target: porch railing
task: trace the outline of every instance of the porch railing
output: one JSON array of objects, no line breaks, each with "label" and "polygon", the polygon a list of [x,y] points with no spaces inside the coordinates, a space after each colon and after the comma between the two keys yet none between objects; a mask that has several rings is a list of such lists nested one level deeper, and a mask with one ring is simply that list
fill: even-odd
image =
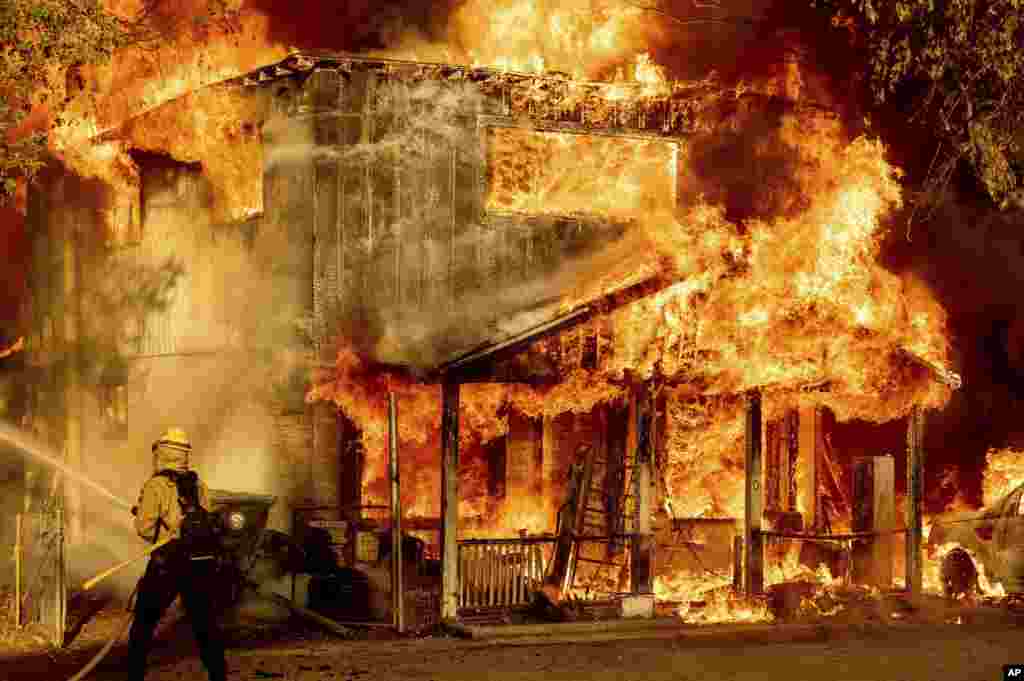
[{"label": "porch railing", "polygon": [[472,539],[459,541],[459,591],[458,606],[464,608],[499,607],[509,607],[529,604],[533,593],[542,583],[546,568],[546,557],[554,547],[554,537],[500,539]]}]

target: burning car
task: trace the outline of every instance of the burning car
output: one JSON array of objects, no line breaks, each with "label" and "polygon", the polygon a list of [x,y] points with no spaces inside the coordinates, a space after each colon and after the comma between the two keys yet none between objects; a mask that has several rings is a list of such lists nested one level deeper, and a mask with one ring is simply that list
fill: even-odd
[{"label": "burning car", "polygon": [[991,505],[978,511],[947,513],[937,517],[930,531],[927,547],[930,555],[941,558],[941,579],[945,596],[954,597],[978,590],[979,574],[1002,586],[1007,593],[1024,593],[1024,507],[1021,503],[1024,485],[1020,485]]}]

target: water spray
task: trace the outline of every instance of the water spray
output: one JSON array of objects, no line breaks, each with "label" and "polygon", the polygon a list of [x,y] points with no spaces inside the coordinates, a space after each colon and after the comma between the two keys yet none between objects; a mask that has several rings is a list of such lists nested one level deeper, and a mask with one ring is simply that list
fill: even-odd
[{"label": "water spray", "polygon": [[[48,447],[19,429],[7,423],[0,422],[0,441],[12,446],[27,455],[61,472],[70,478],[88,487],[116,505],[126,509],[131,509],[133,505],[128,501],[116,495],[81,472],[69,466],[58,458],[47,453]],[[131,612],[123,622],[121,628],[91,660],[68,681],[81,681],[105,658],[116,642],[122,638],[128,630],[134,618]],[[147,551],[104,572],[90,580],[83,586],[83,591],[92,588],[98,582],[129,564],[150,554],[156,549],[165,544],[167,540],[150,547]],[[129,602],[135,598],[134,590]]]},{"label": "water spray", "polygon": [[91,489],[115,504],[127,510],[132,509],[132,503],[117,496],[101,485],[68,465],[59,459],[46,453],[47,446],[39,442],[19,429],[6,423],[0,422],[0,440],[8,444],[30,456],[60,471],[69,477]]}]

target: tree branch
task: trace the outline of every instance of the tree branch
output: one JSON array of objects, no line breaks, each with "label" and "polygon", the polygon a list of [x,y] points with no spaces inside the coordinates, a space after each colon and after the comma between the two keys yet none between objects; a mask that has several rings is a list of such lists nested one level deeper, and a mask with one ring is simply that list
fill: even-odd
[{"label": "tree branch", "polygon": [[[717,24],[732,25],[743,24],[754,25],[758,23],[755,19],[747,17],[704,17],[683,19],[657,6],[646,5],[638,2],[627,2],[627,4],[643,11],[655,13],[668,19],[678,25],[683,26],[706,24]],[[705,3],[693,2],[694,7],[698,9],[722,9],[718,3]]]}]

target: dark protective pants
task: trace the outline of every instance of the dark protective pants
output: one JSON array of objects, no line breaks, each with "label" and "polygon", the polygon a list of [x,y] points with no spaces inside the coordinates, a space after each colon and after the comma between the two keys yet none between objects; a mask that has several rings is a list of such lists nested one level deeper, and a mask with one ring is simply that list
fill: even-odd
[{"label": "dark protective pants", "polygon": [[144,681],[146,661],[157,623],[179,593],[198,645],[200,657],[206,668],[210,681],[226,681],[226,664],[223,644],[217,625],[215,604],[218,595],[216,560],[191,560],[158,552],[150,560],[145,573],[139,584],[130,634],[128,656],[130,681]]}]

